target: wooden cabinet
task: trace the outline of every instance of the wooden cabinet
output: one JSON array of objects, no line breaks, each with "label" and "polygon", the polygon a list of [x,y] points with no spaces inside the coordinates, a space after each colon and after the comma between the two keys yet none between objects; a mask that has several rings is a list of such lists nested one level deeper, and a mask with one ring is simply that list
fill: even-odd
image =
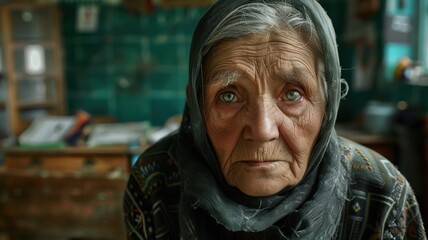
[{"label": "wooden cabinet", "polygon": [[5,3],[0,5],[1,46],[4,66],[3,73],[4,79],[0,79],[0,94],[7,92],[2,101],[0,97],[0,108],[6,109],[7,119],[11,134],[17,137],[29,124],[34,117],[47,114],[58,115],[64,114],[64,99],[62,59],[60,33],[60,24],[59,12],[54,5],[35,4],[33,0],[29,2]]},{"label": "wooden cabinet", "polygon": [[87,239],[119,240],[125,238],[125,232],[122,214],[122,199],[129,173],[129,157],[132,153],[125,147],[101,148],[72,148],[35,150],[16,148],[4,149],[5,160],[0,172],[0,234],[3,230],[11,240],[41,239],[46,240]]}]

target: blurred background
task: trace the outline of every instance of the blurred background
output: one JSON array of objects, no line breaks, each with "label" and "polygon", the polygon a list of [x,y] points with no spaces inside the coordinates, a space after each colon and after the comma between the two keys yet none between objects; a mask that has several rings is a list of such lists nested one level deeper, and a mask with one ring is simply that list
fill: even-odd
[{"label": "blurred background", "polygon": [[[199,19],[214,0],[0,0],[0,240],[19,239],[125,239],[121,210],[122,197],[129,169],[142,151],[163,136],[178,128],[185,102],[185,88],[188,78],[188,58],[193,31]],[[428,0],[319,0],[331,18],[336,30],[343,78],[349,84],[349,91],[342,101],[338,116],[337,129],[339,134],[376,150],[395,164],[411,183],[421,206],[424,220],[428,222],[428,176],[428,6]]]}]

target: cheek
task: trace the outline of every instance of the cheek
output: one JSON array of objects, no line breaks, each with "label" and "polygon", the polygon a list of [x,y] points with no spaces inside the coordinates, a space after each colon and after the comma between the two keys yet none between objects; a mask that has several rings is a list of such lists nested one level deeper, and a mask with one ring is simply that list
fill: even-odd
[{"label": "cheek", "polygon": [[303,120],[308,128],[308,134],[312,135],[315,139],[318,136],[322,123],[325,111],[325,103],[323,102],[316,102],[316,103],[312,105],[309,109],[307,114],[305,115],[306,119]]},{"label": "cheek", "polygon": [[207,106],[206,115],[206,119],[211,121],[215,121],[220,125],[224,125],[232,121],[232,119],[236,118],[238,115],[241,109],[242,109],[243,103],[226,104],[222,103],[215,102]]},{"label": "cheek", "polygon": [[319,104],[311,104],[307,106],[294,116],[288,117],[284,119],[286,119],[282,125],[280,132],[289,147],[291,151],[295,156],[299,156],[301,161],[308,161],[309,155],[311,154],[312,148],[316,140],[320,130],[324,112],[323,103]]},{"label": "cheek", "polygon": [[213,105],[206,105],[205,118],[205,125],[208,136],[213,146],[218,158],[222,165],[224,165],[225,159],[228,159],[236,145],[239,139],[242,127],[242,121],[239,121],[239,110],[240,106],[230,106],[226,107],[218,106]]}]

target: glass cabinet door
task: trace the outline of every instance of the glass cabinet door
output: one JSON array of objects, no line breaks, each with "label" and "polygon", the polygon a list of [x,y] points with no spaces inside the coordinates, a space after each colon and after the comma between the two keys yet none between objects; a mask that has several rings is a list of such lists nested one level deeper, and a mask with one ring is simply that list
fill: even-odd
[{"label": "glass cabinet door", "polygon": [[46,47],[42,45],[34,44],[29,44],[24,46],[15,48],[13,52],[14,66],[14,72],[24,74],[31,75],[52,74],[54,70],[53,51],[51,47]]},{"label": "glass cabinet door", "polygon": [[26,42],[34,40],[39,41],[48,41],[53,38],[51,32],[53,19],[52,12],[47,9],[39,8],[23,7],[19,9],[14,9],[10,11],[11,25],[13,26],[11,34],[12,41],[17,42]]},{"label": "glass cabinet door", "polygon": [[64,114],[63,83],[63,79],[60,37],[60,25],[59,13],[54,4],[20,3],[15,3],[11,2],[10,4],[1,4],[1,22],[3,39],[2,43],[5,53],[5,75],[9,84],[8,108],[10,108],[10,115],[9,117],[13,134],[18,135],[25,129],[34,117],[48,114],[59,115]]},{"label": "glass cabinet door", "polygon": [[49,105],[57,101],[55,93],[56,89],[55,81],[53,77],[54,73],[53,50],[50,48],[45,48],[40,45],[27,45],[24,47],[15,49],[13,54],[14,58],[14,71],[16,75],[16,81],[17,101],[20,106],[26,105],[27,106],[32,103],[37,104],[44,104]]}]

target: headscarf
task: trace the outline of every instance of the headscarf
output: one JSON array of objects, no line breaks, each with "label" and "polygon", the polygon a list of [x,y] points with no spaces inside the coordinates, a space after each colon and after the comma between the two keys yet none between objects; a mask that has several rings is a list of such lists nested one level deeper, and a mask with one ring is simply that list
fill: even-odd
[{"label": "headscarf", "polygon": [[[199,213],[202,210],[218,224],[230,231],[261,232],[269,231],[284,239],[330,239],[335,233],[340,219],[341,211],[344,205],[347,188],[347,169],[340,159],[340,153],[334,128],[341,95],[340,67],[335,34],[331,21],[322,7],[314,0],[218,0],[201,19],[194,33],[190,55],[189,80],[186,104],[179,136],[175,149],[175,158],[182,180],[182,189],[179,212],[180,220],[180,229],[184,239],[210,239],[207,229],[206,223]],[[228,185],[222,174],[219,164],[206,132],[201,111],[203,85],[201,72],[203,57],[203,49],[209,36],[224,18],[233,10],[244,4],[277,2],[290,4],[311,19],[319,35],[323,53],[328,99],[321,129],[304,177],[297,185],[285,189],[276,195],[265,197],[251,197]]]}]

